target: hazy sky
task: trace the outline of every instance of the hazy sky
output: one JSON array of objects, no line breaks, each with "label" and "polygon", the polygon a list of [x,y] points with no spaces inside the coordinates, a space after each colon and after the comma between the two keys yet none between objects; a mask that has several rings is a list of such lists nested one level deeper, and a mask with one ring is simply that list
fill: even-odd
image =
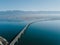
[{"label": "hazy sky", "polygon": [[60,0],[0,0],[0,11],[5,10],[18,10],[31,11],[60,11]]}]

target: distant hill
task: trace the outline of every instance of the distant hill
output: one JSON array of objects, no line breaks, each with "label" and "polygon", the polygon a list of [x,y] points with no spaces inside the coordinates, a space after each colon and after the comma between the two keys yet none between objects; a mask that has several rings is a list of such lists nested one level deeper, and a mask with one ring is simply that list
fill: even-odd
[{"label": "distant hill", "polygon": [[15,10],[11,11],[0,11],[0,15],[20,15],[31,14],[60,14],[60,11],[22,11]]},{"label": "distant hill", "polygon": [[[60,16],[59,16],[60,14],[60,11],[22,11],[15,10],[11,11],[0,11],[0,21],[15,21],[28,20],[39,19],[43,18],[47,18],[47,15],[49,19],[50,17],[51,16],[52,16],[54,14],[54,16],[57,17],[57,15],[55,15],[55,14],[59,14],[58,16],[59,17],[60,19]],[[52,15],[51,15],[51,14],[52,14]]]}]

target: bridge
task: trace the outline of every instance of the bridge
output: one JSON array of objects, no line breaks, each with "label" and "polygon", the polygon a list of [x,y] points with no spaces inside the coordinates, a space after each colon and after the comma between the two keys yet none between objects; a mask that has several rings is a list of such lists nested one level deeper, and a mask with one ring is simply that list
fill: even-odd
[{"label": "bridge", "polygon": [[10,45],[14,45],[18,40],[18,39],[22,38],[21,37],[30,25],[37,22],[42,21],[46,21],[50,20],[48,21],[53,20],[57,20],[55,19],[43,19],[41,20],[33,21],[29,23],[24,27],[22,31],[20,31],[18,35],[8,44]]}]

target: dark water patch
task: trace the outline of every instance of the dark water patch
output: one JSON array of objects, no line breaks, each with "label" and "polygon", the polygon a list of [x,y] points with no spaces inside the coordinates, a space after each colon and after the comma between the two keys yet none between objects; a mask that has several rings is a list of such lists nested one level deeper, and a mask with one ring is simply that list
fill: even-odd
[{"label": "dark water patch", "polygon": [[27,22],[22,23],[14,22],[0,22],[0,36],[4,37],[5,38],[9,41],[11,41],[13,37],[17,35],[17,33],[18,33],[25,27],[26,23]]}]

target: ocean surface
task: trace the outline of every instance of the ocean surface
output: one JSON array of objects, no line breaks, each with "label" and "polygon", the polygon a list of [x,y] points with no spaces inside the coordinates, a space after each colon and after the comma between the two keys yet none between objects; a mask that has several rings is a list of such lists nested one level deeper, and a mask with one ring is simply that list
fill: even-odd
[{"label": "ocean surface", "polygon": [[[48,21],[43,21],[39,22],[41,21],[31,24],[22,36],[19,40],[15,45],[60,45],[60,20],[52,20]],[[13,38],[14,37],[26,26],[27,22],[0,22],[0,36],[4,37],[9,43]]]},{"label": "ocean surface", "polygon": [[31,24],[24,34],[23,34],[22,38],[21,38],[19,43],[15,45],[60,45],[60,20],[54,20],[52,21],[46,21],[38,22]]}]

